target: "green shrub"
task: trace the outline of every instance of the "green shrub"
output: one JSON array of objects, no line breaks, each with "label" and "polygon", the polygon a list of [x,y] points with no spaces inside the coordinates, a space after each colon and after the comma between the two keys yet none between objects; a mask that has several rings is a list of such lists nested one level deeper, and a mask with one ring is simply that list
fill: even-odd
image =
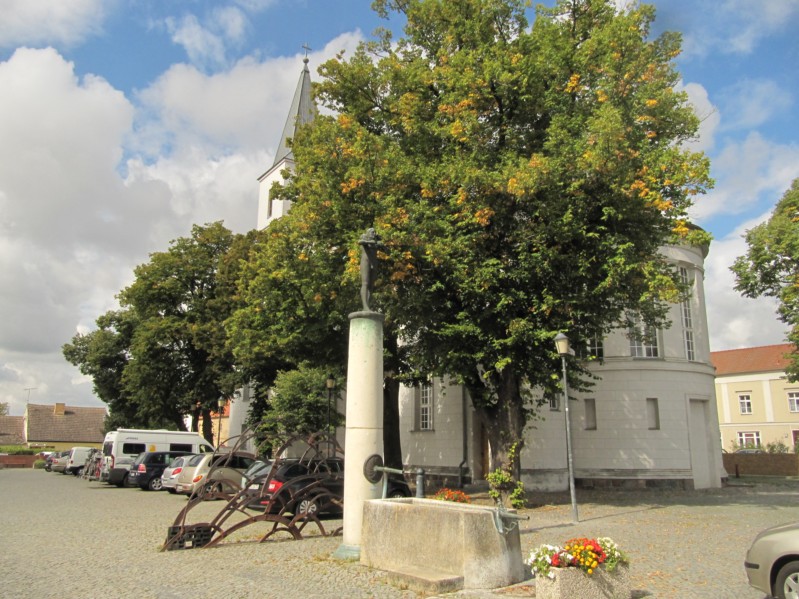
[{"label": "green shrub", "polygon": [[44,468],[46,464],[45,460],[36,460],[33,465],[34,470],[35,469],[44,469]]},{"label": "green shrub", "polygon": [[4,453],[10,455],[35,455],[39,451],[32,449],[30,449],[24,446],[14,445],[7,445],[5,446],[0,446],[0,453]]}]

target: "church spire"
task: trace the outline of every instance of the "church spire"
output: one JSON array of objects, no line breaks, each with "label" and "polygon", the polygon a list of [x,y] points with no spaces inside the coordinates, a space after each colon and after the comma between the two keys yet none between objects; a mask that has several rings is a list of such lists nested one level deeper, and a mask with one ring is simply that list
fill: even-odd
[{"label": "church spire", "polygon": [[288,144],[288,140],[294,137],[298,127],[313,121],[317,111],[311,97],[311,80],[308,65],[309,60],[307,55],[308,45],[302,46],[306,51],[306,55],[303,59],[304,66],[297,86],[274,160],[273,167],[278,165],[281,161],[294,158]]}]

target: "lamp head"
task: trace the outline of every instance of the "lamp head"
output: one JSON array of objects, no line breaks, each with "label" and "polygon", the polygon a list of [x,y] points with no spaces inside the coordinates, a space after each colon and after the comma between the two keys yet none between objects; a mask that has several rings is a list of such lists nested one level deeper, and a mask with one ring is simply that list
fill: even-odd
[{"label": "lamp head", "polygon": [[557,351],[560,356],[570,355],[570,343],[568,337],[563,333],[559,333],[554,339]]}]

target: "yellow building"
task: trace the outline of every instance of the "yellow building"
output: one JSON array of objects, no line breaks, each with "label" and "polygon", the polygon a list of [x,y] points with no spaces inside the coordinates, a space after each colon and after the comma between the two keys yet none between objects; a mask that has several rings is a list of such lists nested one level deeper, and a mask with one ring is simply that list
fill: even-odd
[{"label": "yellow building", "polygon": [[790,361],[788,356],[794,348],[791,343],[750,348],[712,352],[711,359],[716,369],[715,389],[722,448],[729,451],[739,446],[763,447],[770,443],[782,442],[791,449],[795,448],[799,439],[799,383],[789,383],[784,370]]}]

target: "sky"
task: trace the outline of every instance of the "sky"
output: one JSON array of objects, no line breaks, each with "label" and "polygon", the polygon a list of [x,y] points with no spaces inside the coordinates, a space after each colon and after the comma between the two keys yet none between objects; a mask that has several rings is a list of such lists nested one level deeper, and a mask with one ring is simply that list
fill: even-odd
[{"label": "sky", "polygon": [[[170,241],[189,234],[192,226],[220,220],[237,234],[256,227],[258,177],[270,167],[306,53],[314,80],[317,66],[343,50],[349,54],[379,26],[402,33],[399,19],[381,20],[371,9],[369,0],[0,0],[0,330],[0,402],[8,402],[11,415],[23,415],[26,403],[104,406],[92,393],[92,382],[64,359],[60,348],[76,334],[92,331],[97,316],[117,307],[115,295],[133,281],[133,267],[146,262],[150,253],[167,250]],[[658,13],[653,32],[678,31],[683,35],[683,53],[676,61],[683,87],[703,122],[695,147],[710,156],[716,188],[698,199],[691,217],[715,237],[705,264],[705,286],[711,351],[784,343],[787,329],[776,317],[776,303],[768,298],[748,299],[736,292],[729,265],[746,251],[744,232],[766,219],[799,172],[799,125],[795,116],[799,99],[799,0],[653,0]]]}]

